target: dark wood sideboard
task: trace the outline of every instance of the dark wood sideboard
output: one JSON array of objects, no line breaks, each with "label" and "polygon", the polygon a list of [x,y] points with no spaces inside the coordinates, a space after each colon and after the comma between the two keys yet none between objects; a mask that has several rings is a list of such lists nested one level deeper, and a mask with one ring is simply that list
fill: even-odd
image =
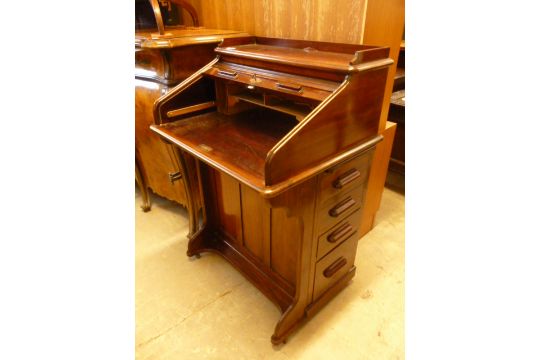
[{"label": "dark wood sideboard", "polygon": [[[198,18],[194,9],[184,1],[174,0],[169,2],[187,8],[195,26],[165,26],[157,0],[135,2],[138,13],[137,20],[138,28],[135,33],[135,141],[136,179],[143,197],[143,210],[148,211],[150,207],[148,189],[161,196],[185,206],[187,205],[185,189],[179,170],[178,160],[168,146],[148,128],[153,124],[153,107],[155,101],[196,71],[214,59],[214,49],[225,38],[249,35],[243,32],[224,30],[206,29],[198,26]],[[155,16],[151,19],[147,19],[148,14]]]},{"label": "dark wood sideboard", "polygon": [[393,62],[386,47],[253,37],[224,39],[216,51],[217,57],[159,99],[154,108],[155,125],[150,128],[175,148],[187,189],[190,229],[187,256],[193,256],[205,252],[218,253],[226,259],[281,309],[282,313],[271,338],[272,344],[282,343],[302,322],[311,317],[339,292],[355,274],[355,257],[361,217],[374,147],[383,138],[377,133],[388,69]]}]

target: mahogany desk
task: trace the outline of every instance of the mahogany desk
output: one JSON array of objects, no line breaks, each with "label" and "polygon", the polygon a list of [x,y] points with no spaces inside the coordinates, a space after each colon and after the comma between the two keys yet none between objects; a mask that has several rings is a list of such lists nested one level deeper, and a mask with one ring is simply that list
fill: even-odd
[{"label": "mahogany desk", "polygon": [[[392,63],[388,48],[368,46],[252,37],[225,39],[216,50],[216,58],[158,100],[154,109],[155,124],[151,128],[166,141],[176,146],[184,175],[190,215],[190,230],[187,256],[194,256],[206,251],[218,253],[226,259],[281,309],[282,313],[271,338],[273,344],[285,342],[288,335],[338,293],[356,273],[354,263],[361,215],[374,146],[383,138],[377,132],[388,68]],[[196,174],[190,174],[184,163],[194,161]]]}]

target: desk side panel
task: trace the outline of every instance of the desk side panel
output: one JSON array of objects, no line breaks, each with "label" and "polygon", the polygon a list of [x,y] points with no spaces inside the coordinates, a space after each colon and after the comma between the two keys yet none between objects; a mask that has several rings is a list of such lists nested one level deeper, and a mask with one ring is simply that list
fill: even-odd
[{"label": "desk side panel", "polygon": [[270,217],[271,209],[265,200],[255,191],[241,183],[241,200],[243,223],[244,245],[250,252],[267,266],[270,266],[270,246],[271,240]]},{"label": "desk side panel", "polygon": [[273,185],[300,173],[305,170],[335,156],[377,134],[388,67],[375,69],[353,74],[348,83],[339,89],[316,109],[313,116],[309,116],[290,133],[272,150],[267,159],[265,175],[265,181],[267,186]]},{"label": "desk side panel", "polygon": [[241,246],[243,243],[242,218],[240,184],[238,181],[227,175],[211,169],[214,189],[216,217],[218,228],[230,237],[236,244]]}]

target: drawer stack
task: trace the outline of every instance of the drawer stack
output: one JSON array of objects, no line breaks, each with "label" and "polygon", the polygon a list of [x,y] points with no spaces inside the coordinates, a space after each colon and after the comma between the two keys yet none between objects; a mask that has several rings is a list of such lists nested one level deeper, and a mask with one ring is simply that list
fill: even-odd
[{"label": "drawer stack", "polygon": [[313,300],[315,300],[350,270],[354,265],[361,216],[372,153],[370,151],[324,172],[320,175],[319,182],[316,217],[317,221],[317,245]]}]

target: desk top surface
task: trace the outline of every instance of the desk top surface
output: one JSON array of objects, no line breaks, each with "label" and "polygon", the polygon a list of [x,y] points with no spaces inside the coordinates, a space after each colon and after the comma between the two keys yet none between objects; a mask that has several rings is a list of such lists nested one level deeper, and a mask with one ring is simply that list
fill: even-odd
[{"label": "desk top surface", "polygon": [[167,28],[164,36],[158,36],[157,29],[136,31],[135,36],[135,46],[141,48],[171,48],[191,45],[203,43],[219,43],[223,38],[238,37],[243,37],[248,36],[248,34],[240,31],[231,30],[209,29],[202,27],[178,27],[174,28]]}]

